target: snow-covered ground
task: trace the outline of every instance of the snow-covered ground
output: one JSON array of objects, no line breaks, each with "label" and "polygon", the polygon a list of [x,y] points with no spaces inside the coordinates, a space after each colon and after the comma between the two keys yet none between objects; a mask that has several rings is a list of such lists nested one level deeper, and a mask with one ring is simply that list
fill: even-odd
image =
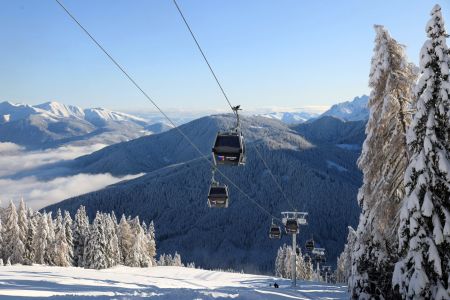
[{"label": "snow-covered ground", "polygon": [[[297,288],[291,288],[289,281],[266,276],[220,272],[176,267],[132,268],[122,266],[99,271],[72,267],[66,268],[34,265],[36,266],[6,266],[0,267],[0,299],[4,300],[13,299],[83,299],[87,298],[100,299],[199,299],[310,299],[348,299],[346,287],[314,282],[299,282]],[[275,289],[269,286],[275,281],[280,284],[280,289]]]}]

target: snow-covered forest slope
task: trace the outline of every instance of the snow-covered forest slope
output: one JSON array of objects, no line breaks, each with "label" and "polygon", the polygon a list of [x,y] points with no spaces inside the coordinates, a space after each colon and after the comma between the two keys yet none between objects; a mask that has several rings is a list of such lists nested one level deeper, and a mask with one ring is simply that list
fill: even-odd
[{"label": "snow-covered forest slope", "polygon": [[[210,165],[197,154],[175,129],[161,134],[143,137],[129,142],[114,145],[75,160],[73,167],[81,172],[123,174],[148,173],[142,177],[110,186],[102,190],[70,199],[46,208],[53,211],[59,208],[73,212],[81,205],[85,205],[91,218],[97,210],[106,212],[114,210],[116,214],[139,215],[140,219],[147,222],[155,220],[159,252],[173,253],[176,249],[187,261],[195,261],[197,265],[205,267],[219,267],[273,273],[276,250],[284,242],[288,242],[288,237],[284,237],[279,243],[267,239],[270,220],[235,189],[231,188],[230,207],[224,211],[207,208],[206,199],[211,177]],[[277,189],[263,163],[255,152],[254,146],[258,148],[287,195],[298,209],[309,211],[309,226],[303,227],[300,236],[301,245],[312,235],[328,252],[328,263],[335,264],[337,255],[343,248],[348,224],[355,226],[359,212],[356,200],[357,187],[361,185],[361,176],[356,166],[358,151],[331,144],[313,144],[281,122],[261,117],[247,117],[242,122],[247,143],[247,165],[242,168],[224,169],[225,174],[231,178],[258,203],[274,214],[290,208]],[[181,126],[181,130],[209,157],[213,140],[218,129],[231,127],[233,120],[228,114],[202,118]]]},{"label": "snow-covered forest slope", "polygon": [[[2,280],[0,287],[0,298],[5,300],[16,299],[38,299],[51,297],[51,299],[157,299],[250,299],[265,299],[269,300],[286,299],[348,299],[346,287],[314,282],[300,282],[297,288],[291,288],[289,281],[276,278],[263,276],[185,268],[181,267],[157,267],[146,269],[124,267],[122,266],[104,270],[96,270],[68,267],[48,267],[36,265],[32,266],[5,266],[0,269],[0,276]],[[270,287],[275,281],[281,286],[278,290]]]}]

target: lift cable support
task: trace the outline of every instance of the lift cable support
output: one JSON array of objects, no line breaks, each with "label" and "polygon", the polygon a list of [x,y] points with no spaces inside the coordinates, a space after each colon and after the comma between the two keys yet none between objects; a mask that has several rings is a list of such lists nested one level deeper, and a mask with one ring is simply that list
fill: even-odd
[{"label": "lift cable support", "polygon": [[[210,71],[215,80],[225,99],[230,107],[233,111],[236,116],[239,130],[240,129],[239,120],[239,116],[237,111],[230,101],[226,93],[217,76],[207,58],[195,35],[183,13],[181,9],[176,0],[172,0],[181,17],[184,23],[195,43],[202,56]],[[283,196],[291,208],[291,209],[296,210],[294,206],[291,201],[289,201],[286,195],[283,191],[280,185],[276,180],[271,170],[256,146],[254,148],[266,167],[275,183]]]},{"label": "lift cable support", "polygon": [[[188,142],[200,155],[204,159],[214,168],[215,164],[204,154],[201,151],[193,142],[172,120],[158,105],[140,86],[116,60],[112,56],[90,33],[75,17],[61,2],[60,0],[54,0],[64,11],[78,26],[90,39],[109,59],[125,76],[141,93],[164,117]],[[266,209],[253,199],[228,177],[224,173],[217,169],[217,172],[231,184],[235,188],[262,211],[266,214],[275,219],[279,220],[281,219],[277,218]]]},{"label": "lift cable support", "polygon": [[[306,212],[297,212],[282,212],[282,221],[285,226],[286,233],[292,235],[292,249],[293,253],[296,253],[297,246],[296,243],[296,238],[299,231],[299,227],[302,225],[307,225],[306,215],[307,217],[308,213]],[[292,286],[296,287],[296,255],[292,255]]]}]

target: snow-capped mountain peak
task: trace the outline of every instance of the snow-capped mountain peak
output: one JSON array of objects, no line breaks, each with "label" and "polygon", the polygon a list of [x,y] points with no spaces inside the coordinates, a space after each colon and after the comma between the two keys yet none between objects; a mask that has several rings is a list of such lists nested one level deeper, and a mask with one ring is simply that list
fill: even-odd
[{"label": "snow-capped mountain peak", "polygon": [[367,95],[363,95],[359,97],[355,97],[352,101],[347,101],[333,105],[329,110],[322,114],[322,116],[332,116],[341,119],[345,121],[353,121],[366,120],[368,119],[369,111],[367,105],[369,97]]},{"label": "snow-capped mountain peak", "polygon": [[42,104],[36,105],[33,107],[39,108],[57,117],[71,117],[84,118],[84,114],[83,110],[79,107],[77,106],[67,105],[52,101],[53,102],[47,102]]}]

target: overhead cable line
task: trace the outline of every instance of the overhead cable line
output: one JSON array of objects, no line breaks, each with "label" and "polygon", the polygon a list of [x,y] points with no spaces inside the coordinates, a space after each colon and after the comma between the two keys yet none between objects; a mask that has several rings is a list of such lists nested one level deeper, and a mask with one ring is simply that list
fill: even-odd
[{"label": "overhead cable line", "polygon": [[[221,91],[225,99],[233,111],[234,113],[233,107],[224,89],[215,73],[204,52],[198,41],[182,11],[176,0],[172,0],[177,9],[181,17],[196,45],[202,56],[210,71]],[[296,210],[282,189],[280,184],[277,181],[274,175],[268,165],[259,151],[256,146],[254,148],[261,159],[264,163],[264,164],[281,193],[288,204],[293,210]]]},{"label": "overhead cable line", "polygon": [[[157,104],[140,86],[129,74],[112,56],[89,32],[75,17],[59,0],[55,0],[61,7],[65,12],[82,30],[95,44],[109,59],[126,77],[144,96],[148,100],[152,103],[152,104],[174,127],[189,143],[200,155],[203,158],[211,165],[214,167],[214,163],[205,155],[201,151],[192,141],[171,119]],[[279,218],[275,217],[267,210],[257,202],[253,199],[238,186],[227,176],[219,170],[216,171],[249,200],[271,217],[279,220]]]}]

